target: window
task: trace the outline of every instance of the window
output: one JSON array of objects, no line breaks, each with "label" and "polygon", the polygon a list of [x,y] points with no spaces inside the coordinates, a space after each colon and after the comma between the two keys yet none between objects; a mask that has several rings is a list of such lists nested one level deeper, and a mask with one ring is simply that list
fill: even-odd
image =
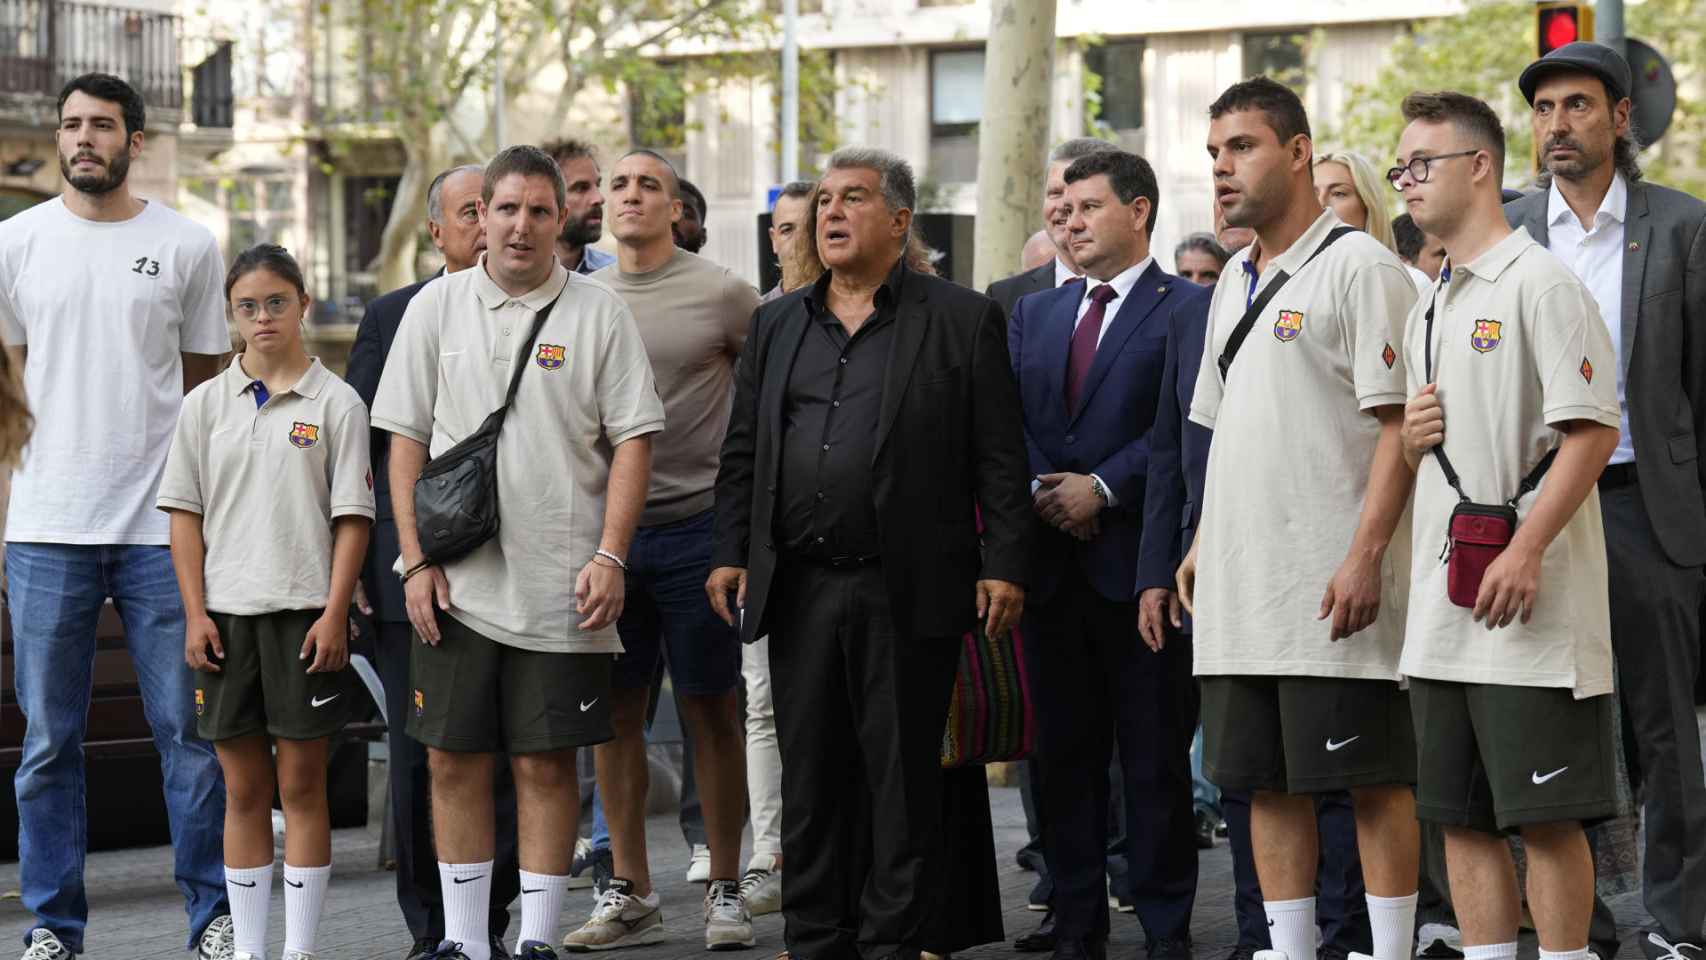
[{"label": "window", "polygon": [[1123,139],[1142,130],[1144,118],[1144,95],[1142,71],[1145,42],[1140,39],[1107,42],[1090,48],[1085,53],[1085,68],[1099,78],[1097,96],[1087,101],[1092,112],[1091,119],[1112,130]]},{"label": "window", "polygon": [[936,51],[931,54],[931,122],[930,177],[942,183],[962,183],[975,181],[977,170],[977,129],[982,117],[985,61],[985,52],[981,49]]},{"label": "window", "polygon": [[1306,84],[1306,65],[1308,49],[1308,34],[1303,32],[1245,34],[1243,44],[1243,64],[1245,77],[1265,75],[1289,87],[1303,97]]}]

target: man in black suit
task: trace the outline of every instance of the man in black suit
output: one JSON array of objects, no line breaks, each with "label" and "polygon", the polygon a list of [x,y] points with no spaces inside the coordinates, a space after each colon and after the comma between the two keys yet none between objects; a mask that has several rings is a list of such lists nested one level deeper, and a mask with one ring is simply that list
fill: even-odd
[{"label": "man in black suit", "polygon": [[[1525,68],[1518,85],[1531,106],[1534,135],[1549,182],[1546,189],[1506,204],[1506,218],[1565,261],[1592,292],[1616,347],[1622,419],[1620,444],[1598,482],[1609,561],[1611,632],[1632,779],[1645,795],[1644,902],[1656,925],[1639,938],[1646,958],[1700,960],[1706,911],[1706,793],[1693,694],[1700,663],[1700,612],[1706,561],[1706,472],[1696,446],[1706,429],[1706,343],[1699,334],[1706,321],[1706,205],[1694,197],[1641,180],[1636,133],[1630,126],[1631,69],[1619,53],[1599,43],[1577,42],[1559,48]],[[1604,939],[1605,911],[1596,908],[1594,939],[1600,950],[1616,949]]]},{"label": "man in black suit", "polygon": [[768,633],[783,773],[786,946],[790,954],[815,960],[916,960],[929,903],[942,875],[940,746],[962,635],[980,621],[990,635],[1011,629],[1023,609],[1030,523],[1021,417],[997,304],[980,295],[905,267],[916,190],[909,165],[886,151],[854,148],[833,154],[820,189],[814,242],[827,271],[817,282],[761,307],[743,349],[717,483],[716,539],[707,593],[715,609],[750,642]]},{"label": "man in black suit", "polygon": [[[378,666],[387,699],[389,788],[396,858],[397,899],[414,942],[407,960],[431,955],[444,937],[445,922],[437,862],[431,830],[426,750],[404,732],[404,719],[413,708],[409,676],[412,635],[400,579],[392,570],[401,550],[392,511],[387,465],[390,433],[374,429],[371,442],[377,516],[358,587],[358,606],[374,620]],[[470,164],[439,173],[428,189],[428,225],[434,244],[444,256],[445,268],[434,276],[376,298],[367,306],[349,357],[346,378],[371,408],[385,363],[406,308],[419,290],[438,276],[474,266],[486,245],[476,206],[482,192],[482,167]],[[509,922],[508,905],[519,893],[514,787],[507,765],[500,764],[495,793],[498,844],[490,904],[490,928],[494,956],[503,956],[501,940]]]}]

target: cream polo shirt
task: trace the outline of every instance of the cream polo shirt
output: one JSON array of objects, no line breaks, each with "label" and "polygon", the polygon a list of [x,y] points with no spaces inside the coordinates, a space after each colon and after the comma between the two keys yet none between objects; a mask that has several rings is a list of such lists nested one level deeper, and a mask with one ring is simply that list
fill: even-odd
[{"label": "cream polo shirt", "polygon": [[548,652],[621,652],[614,624],[597,631],[579,631],[574,594],[575,577],[595,553],[602,534],[607,483],[616,444],[664,429],[664,413],[643,341],[629,309],[609,287],[556,266],[544,284],[519,298],[508,295],[489,277],[483,256],[477,267],[438,278],[416,294],[403,317],[373,404],[373,426],[427,444],[431,456],[439,455],[474,431],[503,402],[517,354],[524,348],[537,311],[559,298],[527,357],[515,401],[499,435],[497,461],[500,530],[495,538],[444,568],[450,585],[451,616],[488,639],[520,648]]},{"label": "cream polo shirt", "polygon": [[[1409,560],[1408,519],[1401,520],[1383,562],[1381,610],[1375,623],[1347,640],[1330,641],[1330,620],[1317,619],[1324,592],[1346,557],[1357,528],[1380,427],[1373,408],[1405,403],[1402,327],[1416,296],[1416,288],[1397,256],[1362,231],[1345,236],[1304,268],[1303,264],[1341,222],[1329,209],[1251,283],[1256,245],[1234,256],[1215,288],[1190,419],[1215,431],[1207,465],[1195,600],[1195,672],[1200,675],[1244,674],[1396,680],[1404,624],[1403,607]],[[1292,277],[1259,316],[1224,382],[1217,361],[1248,304],[1282,268]]]},{"label": "cream polo shirt", "polygon": [[324,608],[329,593],[333,545],[332,520],[349,515],[374,519],[375,506],[370,466],[367,410],[356,391],[315,360],[297,383],[257,406],[256,381],[244,371],[240,354],[216,377],[198,386],[185,398],[159,489],[157,508],[200,514],[206,551],[203,571],[206,607],[209,611],[238,615]]},{"label": "cream polo shirt", "polygon": [[[1616,354],[1591,292],[1557,259],[1520,228],[1468,264],[1442,271],[1433,325],[1434,377],[1446,419],[1445,448],[1468,496],[1480,504],[1498,504],[1514,495],[1522,478],[1563,438],[1555,425],[1579,419],[1619,427]],[[1531,621],[1489,631],[1447,598],[1447,568],[1441,559],[1451,511],[1459,500],[1431,454],[1419,466],[1413,501],[1415,532],[1407,636],[1402,662],[1404,675],[1456,682],[1570,688],[1579,699],[1612,691],[1607,559],[1597,488],[1588,497],[1543,554],[1539,589]],[[1426,299],[1411,314],[1404,350],[1410,392],[1418,392],[1425,383]],[[1524,518],[1541,494],[1536,491],[1516,505]]]}]

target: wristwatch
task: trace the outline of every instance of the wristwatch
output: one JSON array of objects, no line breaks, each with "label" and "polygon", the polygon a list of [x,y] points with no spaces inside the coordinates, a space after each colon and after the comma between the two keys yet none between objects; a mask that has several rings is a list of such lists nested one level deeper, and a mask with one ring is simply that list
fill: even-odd
[{"label": "wristwatch", "polygon": [[1090,478],[1093,493],[1100,499],[1104,507],[1108,505],[1110,500],[1108,491],[1100,479],[1100,478],[1092,474]]}]

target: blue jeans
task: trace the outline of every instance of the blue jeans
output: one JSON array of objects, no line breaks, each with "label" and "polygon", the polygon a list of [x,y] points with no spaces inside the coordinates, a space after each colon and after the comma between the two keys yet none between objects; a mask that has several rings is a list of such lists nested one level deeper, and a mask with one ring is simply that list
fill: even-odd
[{"label": "blue jeans", "polygon": [[1199,809],[1208,809],[1218,818],[1221,814],[1221,795],[1218,787],[1206,779],[1203,770],[1203,732],[1200,723],[1195,733],[1190,753],[1192,782],[1193,806]]},{"label": "blue jeans", "polygon": [[83,743],[90,706],[97,620],[104,601],[111,596],[122,620],[145,711],[161,760],[165,801],[174,848],[176,883],[186,899],[192,946],[207,925],[228,910],[223,873],[222,833],[225,804],[224,781],[212,747],[195,737],[192,672],[184,661],[184,615],[168,548],[160,546],[89,546],[11,542],[5,560],[14,644],[16,692],[26,723],[21,764],[15,776],[19,829],[19,871],[23,905],[71,951],[82,952],[88,913],[84,876],[87,835]]}]

